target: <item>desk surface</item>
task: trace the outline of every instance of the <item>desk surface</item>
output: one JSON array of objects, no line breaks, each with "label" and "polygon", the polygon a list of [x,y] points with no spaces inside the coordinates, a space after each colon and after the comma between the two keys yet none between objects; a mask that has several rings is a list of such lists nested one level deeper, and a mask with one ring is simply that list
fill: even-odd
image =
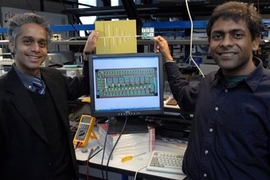
[{"label": "desk surface", "polygon": [[[160,180],[161,178],[168,179],[175,179],[179,180],[185,178],[185,175],[178,174],[166,173],[151,171],[146,170],[146,167],[150,157],[151,153],[152,152],[135,157],[131,160],[127,162],[121,162],[121,159],[116,159],[108,161],[106,154],[104,156],[103,160],[103,164],[101,164],[102,160],[103,152],[101,149],[96,155],[91,158],[90,157],[89,166],[91,167],[104,170],[108,162],[108,165],[107,170],[110,171],[131,176],[134,176],[137,171],[138,171],[137,176],[138,178],[142,178],[153,179],[158,177]],[[79,161],[85,162],[87,159],[91,148],[94,148],[100,145],[97,139],[90,139],[89,143],[87,147],[84,148],[89,149],[87,153],[83,153],[82,150],[83,148],[79,148],[75,150],[77,159]],[[162,150],[172,152],[177,152],[184,153],[186,148],[186,145],[182,144],[184,145],[180,147],[179,146],[174,148],[172,147],[168,147],[157,145],[155,147],[156,150]]]}]

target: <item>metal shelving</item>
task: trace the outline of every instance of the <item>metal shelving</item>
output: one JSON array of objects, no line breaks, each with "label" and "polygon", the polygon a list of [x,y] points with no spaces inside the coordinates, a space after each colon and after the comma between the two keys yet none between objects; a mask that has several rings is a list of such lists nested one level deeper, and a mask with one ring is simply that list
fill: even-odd
[{"label": "metal shelving", "polygon": [[[58,41],[52,41],[51,44],[54,45],[84,45],[86,42],[86,40],[60,40]],[[188,39],[184,39],[180,40],[168,40],[168,44],[173,45],[188,45],[190,44],[190,40]],[[140,45],[152,45],[153,43],[153,41],[151,40],[137,40],[137,44]],[[199,40],[195,39],[191,42],[194,44],[208,45],[208,41],[206,39],[204,40]],[[261,40],[260,45],[265,45],[270,43],[270,40]],[[8,40],[0,40],[0,45],[8,45]]]}]

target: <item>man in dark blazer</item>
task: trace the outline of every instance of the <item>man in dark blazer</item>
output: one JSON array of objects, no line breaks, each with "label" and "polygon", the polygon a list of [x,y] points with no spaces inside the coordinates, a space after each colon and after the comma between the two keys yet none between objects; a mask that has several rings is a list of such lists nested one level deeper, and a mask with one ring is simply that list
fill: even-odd
[{"label": "man in dark blazer", "polygon": [[[48,23],[44,18],[32,13],[16,15],[9,21],[9,27],[8,31],[9,39],[9,47],[15,61],[8,73],[0,77],[0,180],[73,180],[78,179],[78,168],[69,127],[68,112],[68,101],[75,100],[82,95],[89,94],[88,62],[84,60],[84,66],[83,75],[79,77],[69,78],[63,75],[57,70],[53,68],[44,68],[40,67],[46,58],[48,49],[48,45],[52,34]],[[88,38],[84,51],[89,52],[93,50],[89,40],[96,35],[94,31]],[[39,84],[43,85],[41,90],[31,82],[36,77],[42,80]]]}]

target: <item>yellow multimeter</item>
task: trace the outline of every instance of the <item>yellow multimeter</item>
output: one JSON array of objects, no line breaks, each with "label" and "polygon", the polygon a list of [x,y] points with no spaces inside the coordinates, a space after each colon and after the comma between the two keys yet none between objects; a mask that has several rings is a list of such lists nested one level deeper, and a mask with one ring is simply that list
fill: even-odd
[{"label": "yellow multimeter", "polygon": [[92,138],[97,138],[93,130],[93,127],[95,123],[96,119],[96,118],[90,115],[81,115],[79,123],[78,128],[75,135],[73,140],[73,144],[80,147],[84,147],[87,146],[90,136]]}]

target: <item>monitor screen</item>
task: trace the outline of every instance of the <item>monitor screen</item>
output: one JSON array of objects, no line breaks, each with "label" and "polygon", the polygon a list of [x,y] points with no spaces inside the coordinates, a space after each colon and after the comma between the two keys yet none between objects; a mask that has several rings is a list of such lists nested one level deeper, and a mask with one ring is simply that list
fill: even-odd
[{"label": "monitor screen", "polygon": [[161,53],[131,53],[129,54],[103,54],[90,56],[89,62],[90,84],[91,111],[91,115],[97,117],[135,116],[151,114],[163,114],[163,66]]}]

